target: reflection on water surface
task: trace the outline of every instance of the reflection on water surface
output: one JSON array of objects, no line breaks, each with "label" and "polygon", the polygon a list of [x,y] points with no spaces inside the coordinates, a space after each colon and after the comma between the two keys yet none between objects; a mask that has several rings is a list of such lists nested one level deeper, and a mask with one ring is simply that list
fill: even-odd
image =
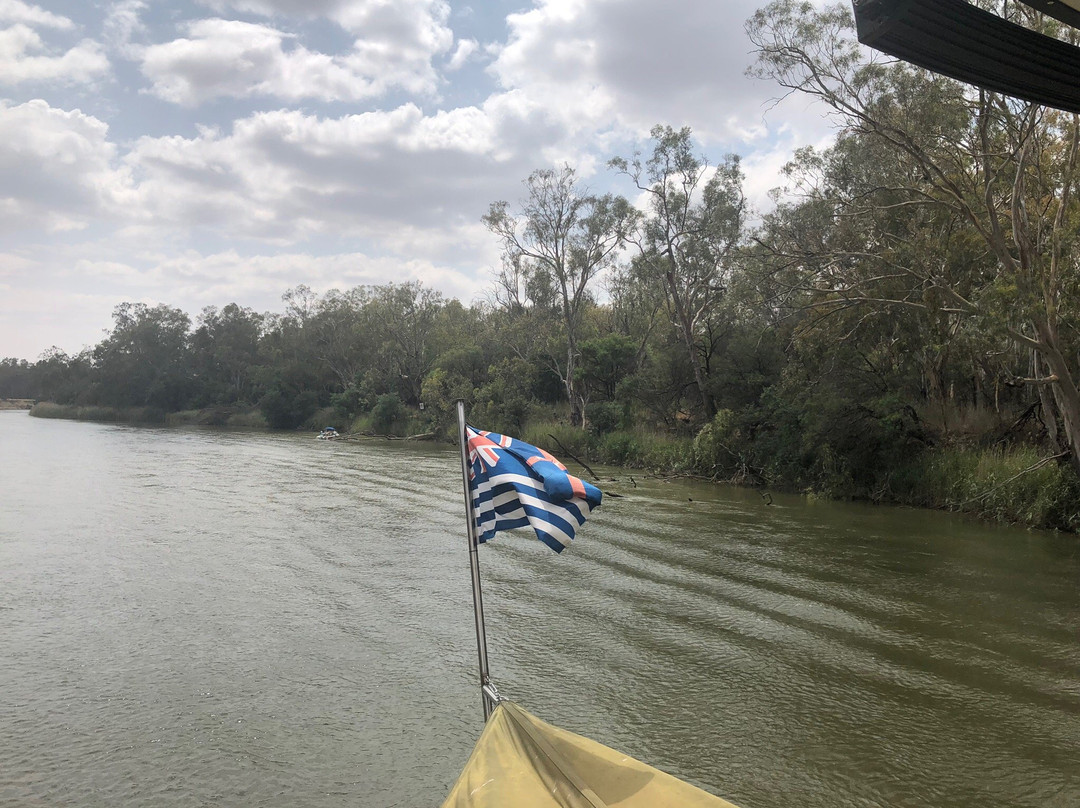
[{"label": "reflection on water surface", "polygon": [[[457,457],[452,448],[384,443],[317,442],[304,435],[140,428],[31,419],[23,413],[0,413],[0,727],[0,805],[422,806],[439,804],[479,733],[471,608]],[[768,507],[756,492],[638,478],[638,488],[605,482],[625,498],[611,498],[561,557],[522,533],[481,549],[492,671],[502,691],[544,718],[623,750],[749,808],[868,806],[1080,806],[1080,542],[1074,537],[992,528],[944,514],[803,501],[778,495]]]}]

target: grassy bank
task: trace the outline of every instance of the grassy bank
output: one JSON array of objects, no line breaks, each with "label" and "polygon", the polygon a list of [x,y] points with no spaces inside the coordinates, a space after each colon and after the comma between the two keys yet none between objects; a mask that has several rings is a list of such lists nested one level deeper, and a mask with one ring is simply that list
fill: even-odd
[{"label": "grassy bank", "polygon": [[153,407],[124,408],[78,405],[62,405],[49,402],[40,402],[32,407],[29,414],[33,417],[116,423],[167,425],[201,425],[266,428],[266,420],[258,410],[227,408],[214,408],[167,413]]},{"label": "grassy bank", "polygon": [[0,411],[9,410],[31,410],[35,402],[31,399],[0,399]]},{"label": "grassy bank", "polygon": [[[982,449],[942,447],[928,449],[915,460],[883,474],[875,486],[874,502],[965,512],[989,521],[1080,533],[1080,479],[1068,464],[1047,458],[1030,447]],[[642,469],[656,474],[692,474],[727,483],[754,483],[774,490],[840,499],[866,499],[867,486],[845,490],[834,485],[826,492],[811,489],[797,481],[776,477],[766,480],[757,479],[732,456],[719,465],[704,433],[693,439],[673,437],[641,428],[596,435],[555,422],[528,424],[521,438],[568,460],[567,452],[585,461]]]},{"label": "grassy bank", "polygon": [[268,427],[266,419],[258,409],[217,407],[211,408],[170,413],[166,416],[165,423],[170,426],[189,425],[240,427],[247,428],[264,429]]},{"label": "grassy bank", "polygon": [[540,422],[527,425],[521,436],[523,440],[545,449],[558,456],[568,452],[586,461],[646,470],[662,474],[698,472],[693,463],[693,439],[681,438],[641,428],[633,430],[622,430],[599,435],[594,435],[563,423],[551,422]]},{"label": "grassy bank", "polygon": [[1070,465],[1045,457],[1029,447],[1008,449],[971,449],[955,448],[929,450],[910,466],[898,470],[893,485],[895,499],[906,504],[972,513],[989,520],[1080,533],[1080,481]]},{"label": "grassy bank", "polygon": [[74,405],[62,405],[49,402],[38,402],[29,412],[32,417],[120,423],[161,424],[166,423],[166,414],[162,411],[151,407],[131,408],[117,408],[98,406]]}]

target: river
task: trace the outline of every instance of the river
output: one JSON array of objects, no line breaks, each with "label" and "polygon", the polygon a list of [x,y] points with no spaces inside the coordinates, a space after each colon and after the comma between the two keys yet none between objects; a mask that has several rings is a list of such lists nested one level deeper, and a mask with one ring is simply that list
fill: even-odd
[{"label": "river", "polygon": [[[188,428],[162,429],[36,419],[0,412],[0,806],[358,806],[365,808],[438,806],[466,759],[481,729],[459,463],[452,447],[384,442],[320,442],[303,435]],[[942,513],[820,502],[775,495],[770,506],[756,491],[650,479],[607,468],[609,497],[569,550],[558,556],[524,533],[504,535],[481,551],[491,670],[502,692],[546,720],[613,746],[748,808],[1080,807],[1080,539],[991,526]]]}]

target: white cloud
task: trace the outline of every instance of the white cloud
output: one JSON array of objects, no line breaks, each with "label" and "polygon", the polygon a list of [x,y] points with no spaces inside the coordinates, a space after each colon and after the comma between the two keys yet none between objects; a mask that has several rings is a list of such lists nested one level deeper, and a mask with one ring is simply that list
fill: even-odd
[{"label": "white cloud", "polygon": [[122,226],[132,238],[160,238],[171,229],[178,240],[197,230],[282,245],[295,244],[322,233],[339,239],[366,238],[389,253],[443,258],[452,265],[485,254],[489,240],[477,223],[491,201],[518,192],[518,182],[534,167],[529,149],[519,150],[528,137],[545,138],[542,113],[511,95],[502,95],[481,107],[466,107],[425,116],[417,105],[328,119],[293,110],[269,111],[236,121],[228,131],[205,126],[194,136],[141,137],[123,151],[109,139],[107,124],[84,113],[53,108],[40,99],[16,106],[0,105],[0,230],[12,232],[77,230],[95,223]]},{"label": "white cloud", "polygon": [[561,111],[567,128],[591,132],[614,126],[632,136],[643,137],[654,124],[691,125],[698,137],[714,142],[750,142],[768,135],[762,117],[772,87],[741,78],[744,70],[752,62],[751,45],[743,29],[744,20],[756,10],[760,0],[734,0],[685,4],[675,7],[646,0],[539,0],[535,8],[506,18],[511,34],[505,45],[496,48],[491,71],[505,89],[517,89],[546,108]]},{"label": "white cloud", "polygon": [[473,284],[470,277],[455,269],[419,258],[372,256],[360,251],[322,256],[301,252],[246,256],[232,250],[206,255],[191,251],[165,258],[154,266],[154,271],[176,291],[175,297],[191,309],[233,301],[259,308],[268,307],[300,279],[319,293],[335,288],[344,290],[360,285],[371,285],[418,280],[447,294],[468,299]]},{"label": "white cloud", "polygon": [[27,228],[49,231],[80,229],[94,219],[115,215],[129,200],[132,186],[129,171],[116,165],[116,147],[107,140],[107,124],[82,112],[56,109],[40,99],[13,106],[0,101],[0,201],[5,213],[0,219],[0,232],[14,233]]},{"label": "white cloud", "polygon": [[333,19],[349,13],[351,8],[369,5],[365,0],[199,0],[202,5],[209,7],[220,13],[228,9],[268,16],[328,17]]},{"label": "white cloud", "polygon": [[479,45],[477,41],[473,39],[464,39],[459,41],[455,50],[447,64],[446,69],[452,72],[460,69],[478,49]]},{"label": "white cloud", "polygon": [[[213,0],[164,4],[141,0],[103,0],[101,37],[113,53],[135,60],[142,74],[123,65],[84,96],[84,110],[62,109],[81,88],[51,95],[61,84],[101,77],[110,68],[100,45],[80,39],[76,23],[23,0],[0,0],[0,86],[11,99],[0,103],[0,279],[7,288],[0,309],[0,345],[28,356],[54,342],[70,348],[96,340],[115,303],[133,299],[179,306],[190,312],[232,300],[261,310],[278,309],[282,291],[304,281],[318,289],[419,278],[447,293],[471,299],[487,287],[486,271],[498,264],[498,245],[479,220],[493,199],[520,200],[522,179],[536,168],[569,161],[595,190],[626,189],[602,166],[611,154],[628,154],[653,124],[689,125],[712,160],[730,150],[743,152],[748,194],[760,206],[794,148],[832,134],[803,98],[772,110],[764,103],[778,88],[742,78],[751,57],[741,25],[760,0],[731,0],[667,6],[651,0],[533,0],[505,21],[495,15],[501,4],[454,10],[455,40],[443,0]],[[359,114],[321,116],[299,106],[309,101],[351,101]],[[440,95],[486,101],[440,110]],[[240,104],[222,103],[190,111],[209,99],[256,98]],[[491,63],[487,85],[476,85],[480,61]],[[34,314],[43,301],[62,316]],[[505,23],[507,42],[488,44]],[[220,19],[200,19],[210,7]]]},{"label": "white cloud", "polygon": [[138,56],[138,50],[131,48],[131,41],[135,35],[144,33],[148,30],[141,18],[141,14],[147,7],[144,0],[119,0],[110,6],[103,24],[103,28],[106,39],[111,45],[125,55],[134,58]]},{"label": "white cloud", "polygon": [[500,119],[508,110],[467,107],[425,117],[417,105],[407,104],[395,109],[327,119],[287,110],[260,113],[236,122],[228,134],[206,129],[196,137],[142,138],[124,159],[140,179],[138,208],[148,220],[219,229],[235,234],[290,243],[319,232],[380,238],[388,231],[410,225],[422,230],[448,228],[477,220],[498,192],[528,172],[502,151],[506,127],[526,126],[519,121]]},{"label": "white cloud", "polygon": [[58,56],[36,55],[46,50],[45,44],[38,33],[22,23],[18,23],[6,29],[0,29],[0,84],[17,85],[27,82],[44,81],[58,81],[70,83],[82,83],[91,81],[109,69],[109,63],[99,44],[90,40],[85,40]]},{"label": "white cloud", "polygon": [[9,23],[24,23],[30,25],[56,28],[67,31],[75,26],[69,18],[54,14],[35,5],[31,5],[20,0],[0,0],[0,22]]},{"label": "white cloud", "polygon": [[417,44],[439,42],[443,51],[451,44],[444,40],[449,32],[445,24],[450,12],[449,5],[443,0],[200,0],[201,4],[221,13],[229,9],[270,17],[328,18],[347,30],[390,40],[402,45],[411,41]]},{"label": "white cloud", "polygon": [[[251,25],[249,49],[242,49],[244,34],[241,28],[224,30],[225,20],[215,20],[214,31],[200,23],[192,24],[192,39],[156,46],[154,57],[159,61],[146,75],[159,78],[169,100],[177,96],[187,99],[184,103],[196,103],[204,97],[196,88],[217,86],[220,90],[204,96],[270,94],[289,99],[354,100],[382,95],[392,88],[429,96],[437,90],[439,79],[432,60],[450,51],[455,40],[448,24],[449,6],[440,0],[227,0],[204,0],[203,4],[222,14],[231,10],[278,18],[286,25],[289,18],[327,18],[356,37],[349,52],[331,55],[313,52],[299,46],[285,52],[280,39],[285,35],[272,28],[264,28],[278,35],[277,43],[258,36]],[[212,81],[208,74],[215,68],[225,66],[247,75],[246,89]],[[221,49],[241,59],[229,60],[226,54],[215,57],[213,51]],[[179,74],[170,87],[169,74]]]},{"label": "white cloud", "polygon": [[191,107],[216,97],[272,96],[289,101],[311,98],[323,101],[354,101],[383,95],[394,87],[418,94],[434,92],[437,78],[430,63],[433,55],[449,48],[443,37],[416,40],[410,26],[372,25],[346,54],[332,55],[316,52],[294,42],[294,36],[265,25],[216,18],[191,22],[187,28],[188,37],[148,47],[142,53],[142,71],[153,83],[152,91],[163,99]]}]

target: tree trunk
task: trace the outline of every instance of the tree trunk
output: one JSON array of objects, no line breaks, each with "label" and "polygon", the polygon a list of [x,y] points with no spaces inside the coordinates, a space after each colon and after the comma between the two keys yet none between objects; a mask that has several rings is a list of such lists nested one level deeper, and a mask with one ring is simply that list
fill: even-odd
[{"label": "tree trunk", "polygon": [[1080,390],[1064,356],[1057,346],[1056,332],[1048,325],[1041,323],[1036,326],[1045,346],[1042,351],[1044,360],[1055,379],[1050,385],[1060,418],[1073,466],[1080,474]]},{"label": "tree trunk", "polygon": [[678,289],[673,271],[669,270],[666,274],[668,288],[680,327],[680,331],[694,375],[695,383],[698,389],[707,419],[712,420],[716,414],[716,407],[713,398],[707,388],[705,375],[702,368],[693,331],[693,325]]},{"label": "tree trunk", "polygon": [[[1039,383],[1036,387],[1040,408],[1040,418],[1047,433],[1048,441],[1053,452],[1059,455],[1063,450],[1059,438],[1059,429],[1057,417],[1055,413],[1055,403],[1052,392],[1047,385]],[[1045,368],[1038,351],[1032,348],[1029,375],[1033,378],[1039,378],[1045,373],[1050,373]]]},{"label": "tree trunk", "polygon": [[576,341],[571,338],[568,342],[567,363],[564,384],[570,409],[570,421],[572,426],[579,426],[584,428],[583,413],[579,397],[575,388],[574,377],[576,366]]}]

